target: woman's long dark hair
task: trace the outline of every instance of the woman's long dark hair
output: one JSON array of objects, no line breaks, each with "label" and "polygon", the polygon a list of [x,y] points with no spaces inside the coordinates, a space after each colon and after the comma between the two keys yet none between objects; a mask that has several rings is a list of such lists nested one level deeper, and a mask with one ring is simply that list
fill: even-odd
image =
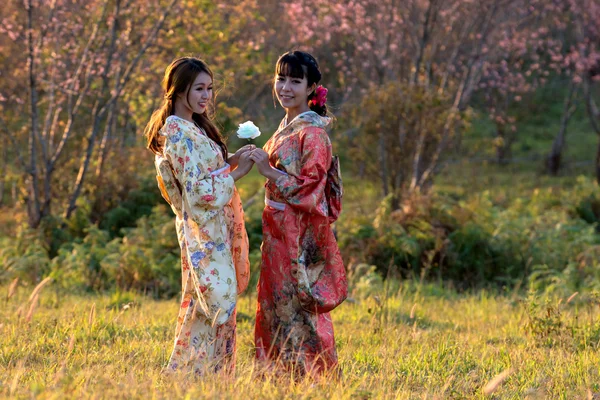
[{"label": "woman's long dark hair", "polygon": [[[314,84],[318,85],[322,76],[316,59],[309,53],[301,51],[293,51],[283,54],[278,60],[276,65],[275,78],[279,75],[302,79],[306,77],[309,87]],[[327,104],[320,106],[317,104],[311,104],[310,100],[316,95],[314,90],[308,97],[309,106],[311,110],[322,116],[327,116]]]},{"label": "woman's long dark hair", "polygon": [[[160,108],[154,111],[143,133],[147,139],[147,147],[155,154],[161,155],[163,150],[164,140],[159,133],[161,129],[164,125],[167,117],[174,114],[174,101],[180,93],[186,93],[186,99],[188,99],[190,88],[200,72],[206,72],[213,80],[213,74],[209,67],[202,60],[192,57],[182,57],[173,61],[166,69],[162,84],[164,92],[164,99]],[[218,144],[223,154],[224,159],[227,160],[227,147],[219,131],[209,117],[206,112],[201,114],[193,113],[192,118],[197,125],[204,130],[208,137]]]}]

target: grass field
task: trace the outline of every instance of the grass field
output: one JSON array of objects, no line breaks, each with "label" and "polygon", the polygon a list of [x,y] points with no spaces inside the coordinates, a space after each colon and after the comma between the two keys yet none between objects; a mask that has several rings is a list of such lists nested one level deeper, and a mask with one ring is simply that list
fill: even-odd
[{"label": "grass field", "polygon": [[[33,286],[20,285],[14,294],[6,284],[0,287],[0,398],[106,398],[323,399],[441,399],[445,398],[548,399],[600,399],[600,298],[583,292],[571,298],[534,298],[526,293],[527,282],[505,292],[481,290],[459,293],[439,285],[409,281],[368,282],[367,276],[361,285],[354,282],[352,298],[333,312],[342,378],[337,381],[294,381],[289,377],[259,377],[253,363],[253,330],[255,303],[253,292],[242,297],[238,305],[238,357],[235,377],[211,376],[200,379],[170,379],[160,374],[171,352],[178,300],[156,300],[134,292],[78,295],[58,290],[59,284],[51,283],[30,300]],[[499,215],[472,219],[493,231],[499,222],[506,229],[504,218],[512,218],[514,229],[531,230],[532,243],[538,237],[544,240],[540,251],[554,258],[553,248],[568,247],[583,230],[569,230],[583,224],[569,207],[575,208],[581,199],[569,196],[572,188],[577,188],[578,175],[592,175],[592,164],[598,139],[590,130],[587,122],[579,113],[570,126],[565,156],[566,164],[559,177],[543,175],[543,158],[551,145],[560,115],[561,102],[546,107],[541,100],[534,119],[520,125],[519,139],[512,150],[516,161],[502,167],[489,162],[494,156],[492,126],[483,117],[463,140],[463,153],[450,158],[448,166],[435,178],[434,192],[446,194],[478,213]],[[349,232],[357,225],[371,223],[381,199],[378,180],[358,181],[346,173],[344,211],[337,225],[339,232]],[[255,170],[239,184],[247,215],[256,230],[260,230],[263,179]],[[11,209],[0,214],[0,230],[13,231],[14,215]],[[491,201],[478,201],[479,196]]]},{"label": "grass field", "polygon": [[[210,398],[305,399],[328,398],[340,399],[447,398],[596,398],[600,396],[599,309],[583,300],[540,306],[538,312],[530,311],[531,301],[511,295],[494,296],[485,291],[459,295],[448,289],[406,282],[398,288],[388,288],[376,295],[347,302],[333,312],[339,357],[344,377],[338,381],[293,383],[290,379],[269,377],[258,379],[253,368],[252,334],[255,299],[251,294],[240,299],[238,319],[238,360],[235,378],[209,377],[199,380],[177,380],[160,376],[170,351],[177,307],[176,301],[157,301],[135,294],[96,295],[83,297],[56,293],[51,284],[42,289],[37,306],[32,310],[29,299],[31,288],[20,287],[12,298],[5,301],[0,313],[0,396],[19,398]],[[484,394],[485,387],[493,393]]]}]

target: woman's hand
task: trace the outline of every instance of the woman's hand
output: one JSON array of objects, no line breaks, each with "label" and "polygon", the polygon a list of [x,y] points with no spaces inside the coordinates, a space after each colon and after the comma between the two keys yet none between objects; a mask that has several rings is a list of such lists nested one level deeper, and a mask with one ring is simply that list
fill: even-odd
[{"label": "woman's hand", "polygon": [[246,151],[239,156],[239,160],[237,168],[230,173],[235,182],[247,174],[251,169],[254,163],[250,158],[251,151]]},{"label": "woman's hand", "polygon": [[274,168],[270,165],[268,153],[267,153],[262,149],[258,148],[250,152],[250,158],[256,165],[258,169],[260,174],[274,181],[281,176],[284,175],[283,173]]},{"label": "woman's hand", "polygon": [[270,165],[269,160],[268,153],[262,149],[258,148],[253,150],[250,154],[250,158],[256,165],[260,173],[263,175],[272,168]]},{"label": "woman's hand", "polygon": [[255,150],[256,146],[252,144],[249,144],[242,147],[229,157],[227,161],[233,170],[234,169],[238,167],[239,162],[241,155],[250,151]]}]

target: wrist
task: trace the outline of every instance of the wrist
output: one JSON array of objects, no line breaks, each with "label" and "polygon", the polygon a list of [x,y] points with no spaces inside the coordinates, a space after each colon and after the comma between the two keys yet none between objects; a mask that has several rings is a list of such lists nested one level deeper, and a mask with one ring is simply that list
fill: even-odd
[{"label": "wrist", "polygon": [[229,158],[228,156],[227,163],[233,168],[235,168],[237,166],[238,162],[238,157],[237,157],[233,154],[230,153]]},{"label": "wrist", "polygon": [[272,167],[269,167],[269,170],[265,171],[266,172],[264,175],[266,178],[274,182],[280,177],[284,175],[284,173],[283,173],[277,169]]},{"label": "wrist", "polygon": [[236,181],[238,180],[246,174],[241,173],[243,172],[238,168],[236,168],[236,169],[231,172],[230,171],[230,176]]}]

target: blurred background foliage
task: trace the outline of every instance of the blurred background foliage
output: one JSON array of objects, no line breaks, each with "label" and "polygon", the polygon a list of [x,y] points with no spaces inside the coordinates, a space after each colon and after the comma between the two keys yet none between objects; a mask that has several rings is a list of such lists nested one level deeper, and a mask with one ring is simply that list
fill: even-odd
[{"label": "blurred background foliage", "polygon": [[[337,120],[331,134],[335,152],[341,155],[345,187],[344,210],[335,227],[354,295],[377,292],[400,279],[435,281],[459,289],[520,287],[563,294],[600,288],[600,145],[600,89],[600,6],[592,0],[529,1],[415,0],[403,2],[365,0],[328,2],[243,0],[239,2],[162,0],[141,1],[95,0],[86,2],[10,1],[0,11],[0,135],[0,282],[18,279],[27,286],[51,275],[65,291],[138,291],[156,297],[173,297],[180,291],[179,252],[172,215],[156,188],[152,155],[145,149],[141,133],[151,113],[162,101],[160,82],[165,66],[178,55],[196,55],[206,60],[216,73],[217,97],[213,113],[232,151],[245,144],[233,135],[239,123],[252,118],[264,133],[255,143],[262,146],[283,117],[283,110],[274,103],[271,86],[274,63],[280,54],[295,47],[310,51],[320,60],[331,109]],[[250,290],[254,289],[259,274],[263,180],[255,171],[238,183],[245,205],[253,274]]]}]

